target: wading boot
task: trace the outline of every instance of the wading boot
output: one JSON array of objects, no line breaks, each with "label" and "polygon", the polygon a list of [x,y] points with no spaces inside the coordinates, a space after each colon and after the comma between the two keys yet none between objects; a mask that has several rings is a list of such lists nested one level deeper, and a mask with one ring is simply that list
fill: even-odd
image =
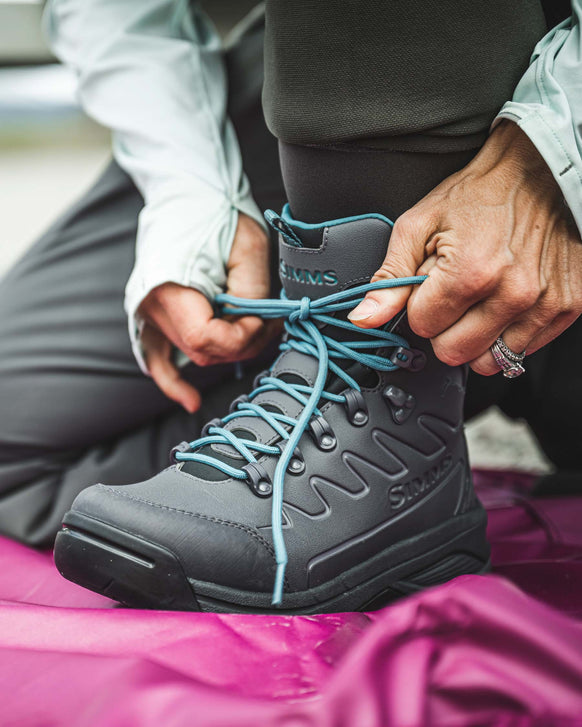
[{"label": "wading boot", "polygon": [[257,377],[254,390],[237,398],[224,418],[210,421],[197,441],[181,443],[171,451],[172,466],[146,482],[123,486],[94,485],[78,495],[56,539],[55,562],[64,577],[130,606],[185,610],[308,613],[375,609],[396,598],[467,573],[486,572],[490,553],[485,534],[486,514],[474,494],[463,429],[463,403],[467,369],[447,366],[435,358],[429,342],[413,335],[403,316],[381,329],[363,331],[347,321],[347,314],[371,288],[422,282],[420,278],[368,284],[386,254],[392,223],[383,216],[372,214],[313,225],[295,221],[286,207],[281,216],[268,212],[268,219],[280,232],[280,273],[284,291],[280,300],[245,301],[221,295],[228,312],[285,318],[286,332],[279,355],[269,370]]}]

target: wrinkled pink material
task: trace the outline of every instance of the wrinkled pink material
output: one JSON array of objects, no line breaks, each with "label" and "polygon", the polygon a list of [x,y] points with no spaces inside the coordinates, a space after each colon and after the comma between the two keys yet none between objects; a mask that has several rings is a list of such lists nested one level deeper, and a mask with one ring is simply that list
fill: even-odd
[{"label": "wrinkled pink material", "polygon": [[534,501],[527,496],[529,481],[525,477],[482,473],[477,477],[480,494],[489,511],[495,574],[487,577],[465,576],[371,614],[346,614],[303,617],[195,614],[126,610],[59,578],[49,556],[0,539],[0,726],[28,727],[63,725],[86,727],[400,727],[420,725],[582,725],[582,543],[582,498]]}]

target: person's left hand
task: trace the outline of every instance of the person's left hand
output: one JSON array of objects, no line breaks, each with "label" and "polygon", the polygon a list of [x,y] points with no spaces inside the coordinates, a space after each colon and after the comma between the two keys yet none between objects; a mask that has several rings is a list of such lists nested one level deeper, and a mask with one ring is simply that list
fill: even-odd
[{"label": "person's left hand", "polygon": [[[248,359],[257,355],[280,328],[280,322],[271,320],[266,322],[255,316],[216,315],[210,301],[198,290],[173,283],[164,283],[151,291],[140,306],[140,314],[145,322],[141,334],[141,341],[150,374],[163,393],[169,398],[179,403],[189,412],[195,412],[201,405],[201,393],[184,376],[174,359],[174,348],[178,349],[199,367]],[[268,295],[270,285],[269,262],[270,241],[267,234],[252,218],[240,213],[232,247],[226,266],[226,292],[242,298],[262,298]]]},{"label": "person's left hand", "polygon": [[489,348],[501,334],[509,349],[532,353],[552,340],[573,323],[582,312],[582,243],[551,172],[527,136],[514,123],[505,121],[497,126],[480,152],[464,169],[448,178],[396,221],[384,263],[372,280],[428,274],[428,279],[419,286],[372,291],[350,315],[350,320],[363,328],[377,327],[388,322],[407,304],[409,324],[414,332],[431,340],[436,356],[449,365],[468,363],[476,373],[490,375],[499,372]]}]

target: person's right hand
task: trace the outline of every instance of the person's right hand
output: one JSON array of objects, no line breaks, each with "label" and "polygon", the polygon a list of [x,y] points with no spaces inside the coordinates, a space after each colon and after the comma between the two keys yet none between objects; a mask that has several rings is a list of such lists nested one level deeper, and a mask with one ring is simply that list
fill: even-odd
[{"label": "person's right hand", "polygon": [[422,285],[371,291],[348,317],[361,328],[376,328],[388,322],[406,305],[410,327],[419,337],[430,338],[436,358],[451,366],[468,363],[477,374],[492,375],[501,371],[490,349],[499,336],[512,351],[533,353],[557,337],[582,314],[582,241],[551,170],[525,133],[515,123],[504,120],[494,129],[481,151],[465,168],[446,179],[396,221],[384,262],[371,281],[416,275],[429,276]]},{"label": "person's right hand", "polygon": [[[179,403],[190,413],[200,408],[201,398],[199,391],[183,378],[173,359],[174,345],[198,365],[203,366],[242,360],[256,356],[279,327],[275,320],[265,324],[260,318],[252,316],[215,318],[211,302],[199,291],[173,283],[166,283],[153,289],[140,305],[140,313],[146,322],[142,334],[142,342],[148,367],[152,377],[166,396]],[[248,216],[240,214],[233,244],[227,266],[226,293],[245,298],[262,298],[268,296],[270,286],[269,273],[269,238],[262,228]]]}]

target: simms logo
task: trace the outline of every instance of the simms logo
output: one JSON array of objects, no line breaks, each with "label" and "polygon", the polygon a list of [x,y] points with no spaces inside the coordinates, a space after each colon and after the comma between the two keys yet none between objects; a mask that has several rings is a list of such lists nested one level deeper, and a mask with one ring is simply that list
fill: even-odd
[{"label": "simms logo", "polygon": [[323,271],[294,268],[281,259],[280,262],[280,272],[281,278],[306,284],[334,286],[338,284],[338,278],[336,272],[332,270]]},{"label": "simms logo", "polygon": [[441,461],[418,477],[399,485],[395,485],[389,488],[389,502],[392,510],[398,510],[406,504],[418,499],[422,494],[427,492],[434,487],[450,468],[452,463],[452,456],[445,456]]}]

